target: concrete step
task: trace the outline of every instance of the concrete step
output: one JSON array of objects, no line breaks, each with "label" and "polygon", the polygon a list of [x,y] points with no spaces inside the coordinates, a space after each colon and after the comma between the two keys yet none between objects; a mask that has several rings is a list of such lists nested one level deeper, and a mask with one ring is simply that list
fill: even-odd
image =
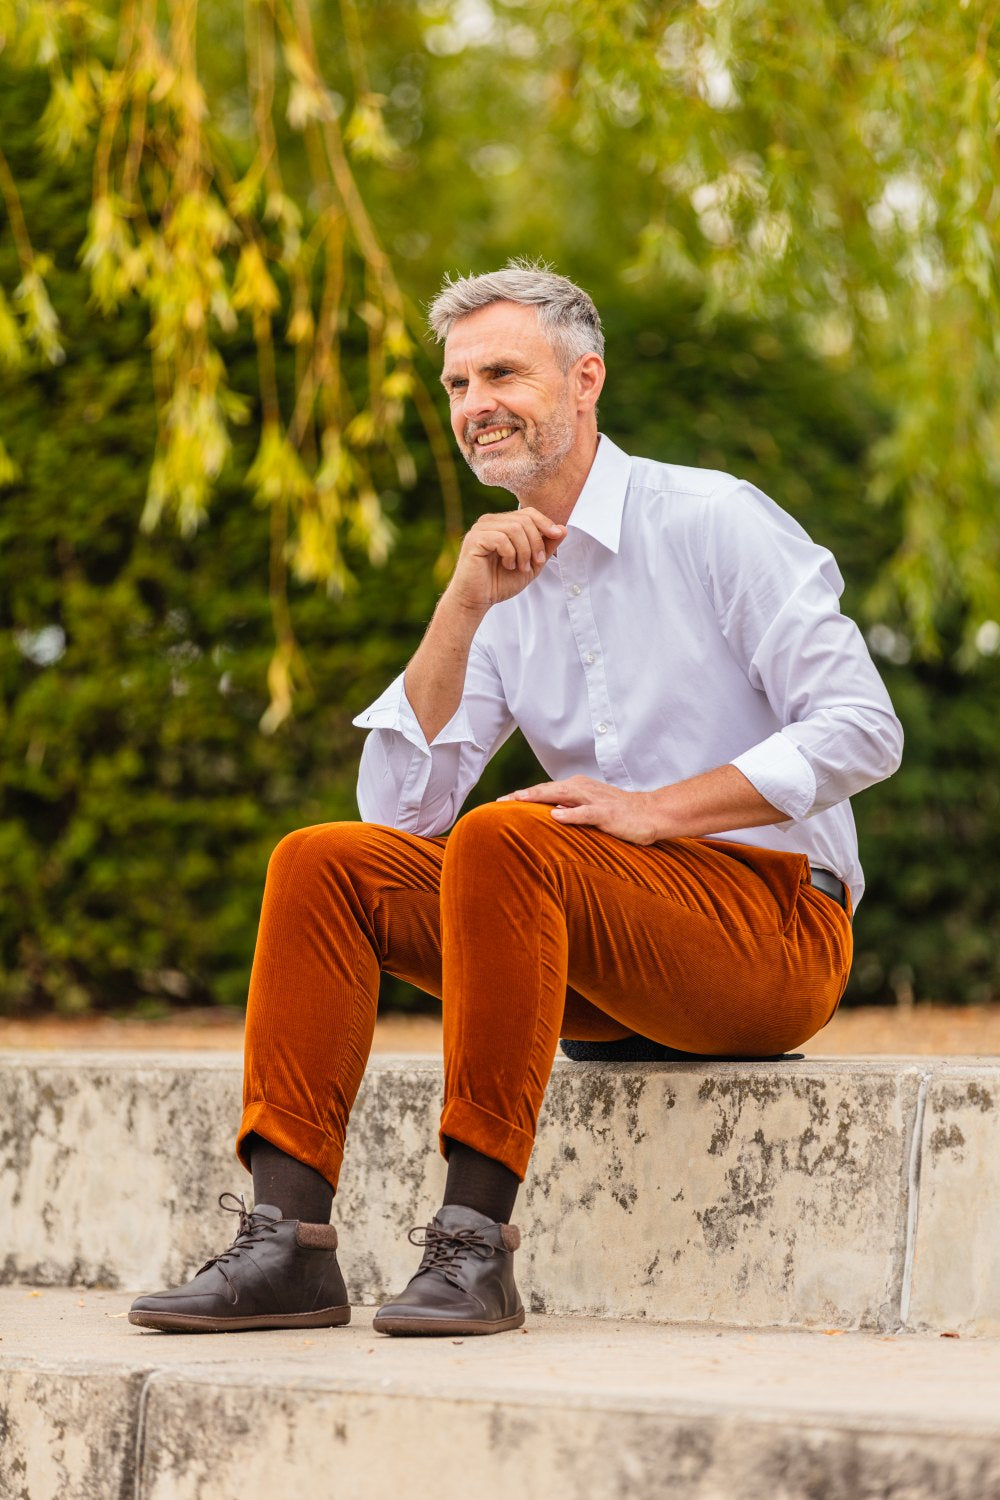
[{"label": "concrete step", "polygon": [[[771,1063],[555,1065],[528,1180],[515,1214],[524,1235],[518,1281],[535,1312],[765,1326],[1000,1332],[1000,1060],[881,1059]],[[215,1209],[217,1194],[250,1185],[230,1153],[239,1106],[240,1060],[213,1054],[0,1054],[0,1281],[154,1289],[180,1281],[230,1239],[232,1221]],[[444,1169],[434,1147],[441,1092],[441,1064],[430,1058],[374,1058],[358,1100],[335,1216],[353,1302],[375,1304],[406,1282],[414,1259],[404,1231],[426,1220],[439,1201]]]},{"label": "concrete step", "polygon": [[382,1500],[387,1496],[465,1500],[471,1495],[517,1494],[523,1500],[940,1500],[987,1500],[1000,1494],[1000,1344],[994,1340],[951,1340],[933,1336],[742,1330],[534,1316],[522,1331],[486,1339],[396,1340],[373,1335],[367,1310],[345,1329],[220,1336],[166,1336],[134,1329],[125,1320],[128,1299],[118,1292],[11,1288],[0,1291],[0,1494],[13,1500],[269,1500],[291,1494]]}]

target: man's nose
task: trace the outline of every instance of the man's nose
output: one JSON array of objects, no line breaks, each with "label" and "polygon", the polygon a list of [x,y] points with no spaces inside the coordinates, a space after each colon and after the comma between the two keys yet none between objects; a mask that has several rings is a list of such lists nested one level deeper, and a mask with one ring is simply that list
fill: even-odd
[{"label": "man's nose", "polygon": [[470,420],[487,414],[496,408],[497,402],[490,390],[489,383],[483,380],[473,377],[467,383],[462,404],[463,415]]}]

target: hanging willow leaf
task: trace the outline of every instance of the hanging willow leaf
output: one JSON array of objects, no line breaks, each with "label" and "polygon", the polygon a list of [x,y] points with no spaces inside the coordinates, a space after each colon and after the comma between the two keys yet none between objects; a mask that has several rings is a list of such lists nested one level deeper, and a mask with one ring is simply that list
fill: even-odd
[{"label": "hanging willow leaf", "polygon": [[[270,571],[277,646],[269,678],[271,704],[261,726],[270,732],[289,715],[303,671],[284,596],[286,557],[298,576],[342,592],[350,578],[341,548],[341,531],[374,560],[383,560],[393,539],[370,468],[381,451],[391,456],[396,473],[411,480],[416,472],[401,440],[401,426],[414,385],[414,344],[406,330],[407,308],[347,157],[385,163],[396,151],[384,121],[383,99],[371,91],[362,65],[344,139],[337,121],[345,106],[319,64],[309,7],[300,0],[246,0],[244,105],[256,128],[253,158],[234,174],[230,147],[216,129],[199,58],[199,0],[125,0],[119,11],[90,0],[54,5],[0,0],[0,38],[19,65],[49,69],[51,90],[39,127],[40,146],[61,161],[94,150],[94,197],[83,254],[97,308],[108,316],[136,297],[148,307],[158,423],[141,525],[148,530],[170,518],[189,535],[209,516],[215,483],[232,453],[231,424],[249,416],[246,399],[232,390],[220,341],[246,320],[257,347],[261,441],[245,478],[257,501],[274,509]],[[45,283],[51,264],[31,243],[13,180],[0,156],[0,183],[17,239],[23,275],[0,301],[0,361],[13,366],[33,351],[50,363],[63,358],[58,326]],[[306,142],[317,212],[308,220],[285,183],[278,128],[281,113]],[[369,359],[356,389],[348,387],[340,347],[353,305],[368,327]],[[279,390],[276,345],[280,339],[296,351],[292,388]],[[361,43],[354,8],[349,16],[353,46]],[[14,471],[4,458],[5,483]]]}]

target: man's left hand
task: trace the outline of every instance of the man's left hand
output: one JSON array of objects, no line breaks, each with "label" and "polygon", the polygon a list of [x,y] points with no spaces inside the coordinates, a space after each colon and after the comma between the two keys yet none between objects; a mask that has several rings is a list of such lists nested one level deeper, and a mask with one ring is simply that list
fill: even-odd
[{"label": "man's left hand", "polygon": [[657,840],[655,793],[629,791],[614,787],[581,774],[564,780],[546,782],[507,794],[496,800],[539,803],[552,805],[552,817],[563,823],[591,826],[629,842],[647,846]]}]

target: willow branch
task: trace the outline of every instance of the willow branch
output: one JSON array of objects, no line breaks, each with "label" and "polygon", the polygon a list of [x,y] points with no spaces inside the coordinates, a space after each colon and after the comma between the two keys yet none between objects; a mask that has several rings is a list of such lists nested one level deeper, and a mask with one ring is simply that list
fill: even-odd
[{"label": "willow branch", "polygon": [[34,255],[24,216],[20,197],[6,157],[0,148],[0,193],[4,199],[21,268],[26,275],[33,269]]}]

